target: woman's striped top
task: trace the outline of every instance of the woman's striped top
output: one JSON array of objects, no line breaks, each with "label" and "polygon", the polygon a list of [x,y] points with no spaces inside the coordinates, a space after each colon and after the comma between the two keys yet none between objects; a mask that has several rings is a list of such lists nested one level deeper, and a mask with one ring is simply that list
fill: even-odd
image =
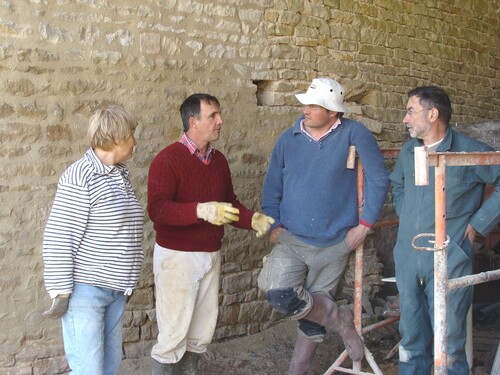
[{"label": "woman's striped top", "polygon": [[106,166],[98,159],[93,150],[89,149],[82,158],[74,163],[64,172],[59,181],[55,198],[45,229],[43,244],[44,276],[46,288],[52,299],[59,294],[71,293],[75,282],[117,290],[130,294],[139,277],[143,259],[142,241],[144,216],[143,211],[132,189],[127,170],[124,165]]}]

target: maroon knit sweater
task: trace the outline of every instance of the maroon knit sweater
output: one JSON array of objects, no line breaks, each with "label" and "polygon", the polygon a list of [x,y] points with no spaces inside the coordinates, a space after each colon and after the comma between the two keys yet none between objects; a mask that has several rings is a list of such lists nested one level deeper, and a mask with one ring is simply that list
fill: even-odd
[{"label": "maroon knit sweater", "polygon": [[238,200],[234,192],[228,163],[223,154],[215,150],[210,164],[206,165],[198,159],[195,155],[191,155],[187,147],[179,142],[175,142],[162,150],[153,160],[149,170],[148,185],[148,201],[147,210],[156,232],[156,243],[165,248],[184,251],[200,251],[211,252],[219,250],[224,232],[224,226],[216,226],[196,217],[196,208],[198,203],[211,201],[228,202],[240,210],[239,221],[231,224],[236,227],[246,229],[251,229],[251,219],[254,212],[244,207]]}]

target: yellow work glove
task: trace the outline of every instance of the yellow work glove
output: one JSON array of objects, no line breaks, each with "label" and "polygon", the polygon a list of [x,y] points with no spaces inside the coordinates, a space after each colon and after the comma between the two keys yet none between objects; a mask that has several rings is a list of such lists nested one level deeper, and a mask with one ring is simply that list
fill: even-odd
[{"label": "yellow work glove", "polygon": [[239,221],[239,209],[232,206],[232,204],[225,202],[216,202],[212,202],[198,203],[197,208],[197,217],[204,220],[209,222],[215,225],[223,225],[228,224],[235,221]]},{"label": "yellow work glove", "polygon": [[271,226],[275,221],[272,217],[267,216],[261,213],[256,212],[252,217],[251,224],[252,228],[257,232],[256,236],[259,237],[263,236],[269,231]]},{"label": "yellow work glove", "polygon": [[66,312],[68,308],[68,306],[69,298],[70,294],[63,294],[57,296],[53,298],[51,308],[43,313],[42,315],[47,318],[56,319],[62,317]]}]

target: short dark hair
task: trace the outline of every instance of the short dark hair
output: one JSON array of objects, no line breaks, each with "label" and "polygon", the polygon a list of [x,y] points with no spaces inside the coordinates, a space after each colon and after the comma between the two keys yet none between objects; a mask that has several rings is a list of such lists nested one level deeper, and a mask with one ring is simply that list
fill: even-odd
[{"label": "short dark hair", "polygon": [[217,98],[211,95],[203,93],[195,93],[186,98],[183,102],[180,107],[180,113],[182,120],[184,133],[189,130],[189,119],[194,116],[194,117],[198,117],[200,113],[201,101],[203,101],[210,104],[213,103],[220,107],[220,104]]},{"label": "short dark hair", "polygon": [[442,121],[444,121],[447,126],[451,118],[452,112],[451,104],[450,99],[446,91],[441,88],[434,86],[423,86],[410,90],[408,93],[408,98],[415,96],[419,98],[419,102],[423,107],[427,109],[436,108]]}]

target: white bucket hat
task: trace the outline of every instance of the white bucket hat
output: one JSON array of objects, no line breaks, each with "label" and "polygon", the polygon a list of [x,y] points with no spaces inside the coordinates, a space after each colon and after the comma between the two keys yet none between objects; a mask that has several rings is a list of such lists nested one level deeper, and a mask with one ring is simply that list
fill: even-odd
[{"label": "white bucket hat", "polygon": [[336,81],[330,78],[314,78],[306,93],[295,94],[296,98],[304,105],[319,105],[331,111],[346,113],[348,108],[343,104],[345,92],[344,88]]}]

